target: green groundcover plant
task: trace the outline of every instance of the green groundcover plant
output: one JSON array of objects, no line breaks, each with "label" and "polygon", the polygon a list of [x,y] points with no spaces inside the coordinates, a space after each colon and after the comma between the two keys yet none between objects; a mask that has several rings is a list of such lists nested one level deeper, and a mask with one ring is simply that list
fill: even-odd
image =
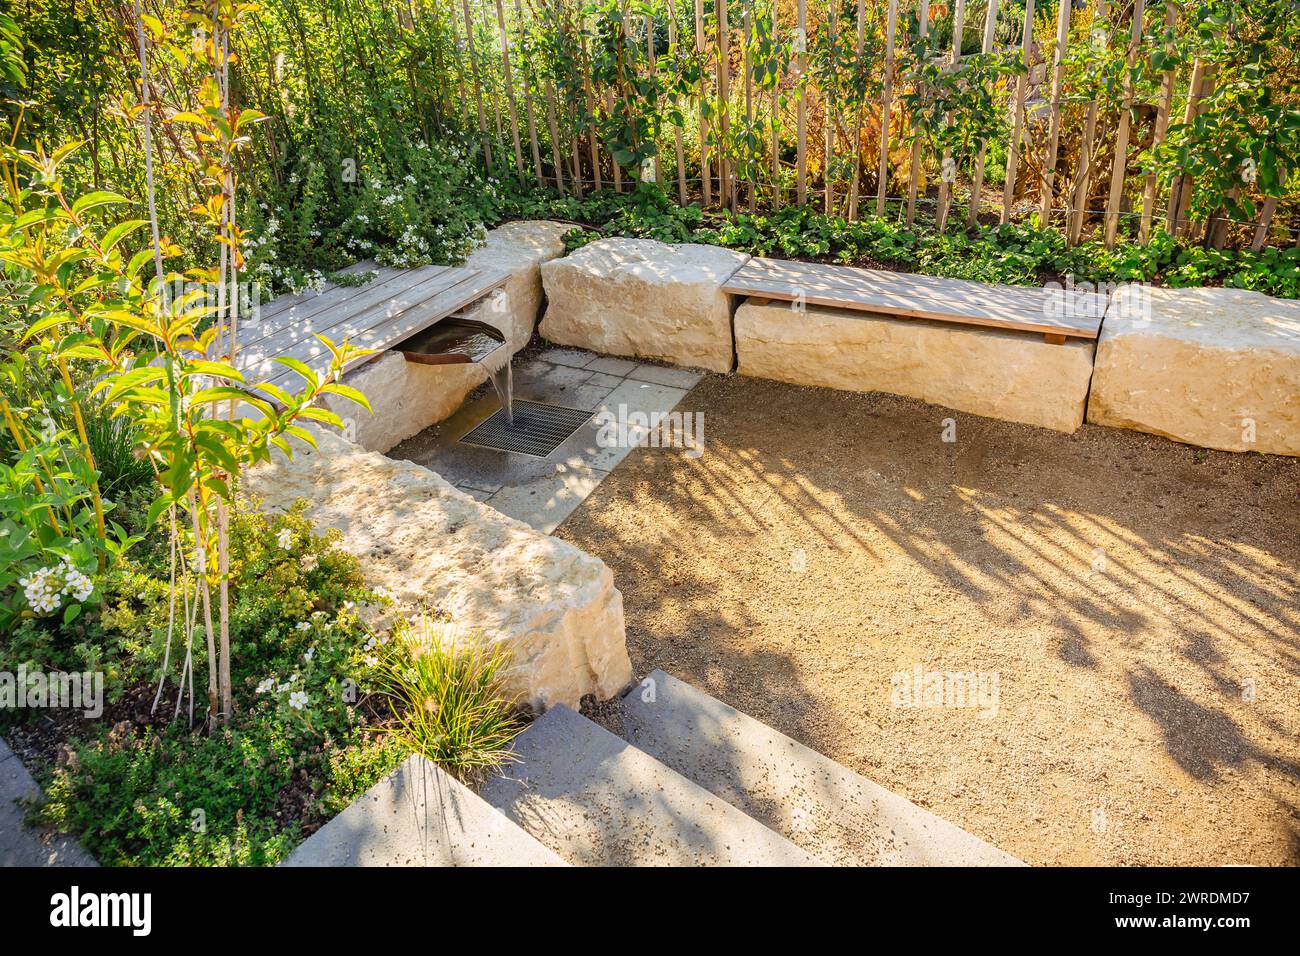
[{"label": "green groundcover plant", "polygon": [[[406,752],[399,738],[375,731],[391,718],[375,697],[379,660],[374,651],[388,637],[362,622],[363,612],[384,607],[388,600],[365,587],[357,560],[338,548],[337,533],[315,534],[302,505],[272,518],[246,508],[232,519],[232,636],[235,684],[244,703],[227,725],[205,734],[192,731],[174,675],[157,682],[168,641],[169,574],[166,542],[156,532],[116,563],[101,581],[102,603],[70,626],[54,620],[25,620],[0,650],[0,666],[8,670],[101,670],[106,676],[103,719],[67,718],[65,740],[45,774],[47,802],[36,811],[38,820],[75,835],[104,864],[179,865],[253,865],[277,863],[308,831],[337,812],[394,767]],[[23,736],[18,712],[9,712],[10,729]]]}]

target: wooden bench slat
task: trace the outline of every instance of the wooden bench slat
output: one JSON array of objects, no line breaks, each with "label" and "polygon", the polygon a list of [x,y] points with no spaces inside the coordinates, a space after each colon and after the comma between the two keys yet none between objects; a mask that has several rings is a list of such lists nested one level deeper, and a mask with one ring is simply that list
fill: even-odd
[{"label": "wooden bench slat", "polygon": [[[328,291],[340,288],[339,284],[327,281],[320,290],[308,290],[295,294],[283,294],[261,306],[260,315],[262,321],[272,318],[294,306],[317,297]],[[364,260],[338,270],[338,274],[352,275],[368,271],[379,271],[383,268],[371,260]]]},{"label": "wooden bench slat", "polygon": [[436,266],[424,278],[414,282],[414,272],[395,277],[386,282],[373,283],[363,287],[345,290],[350,293],[346,300],[337,301],[318,313],[308,316],[266,337],[242,344],[236,363],[241,369],[255,368],[280,354],[289,354],[297,343],[313,340],[319,333],[341,341],[341,331],[353,327],[354,320],[362,323],[357,330],[382,319],[375,310],[387,310],[392,314],[433,296],[447,286],[460,281],[472,274],[472,270],[455,270]]},{"label": "wooden bench slat", "polygon": [[[813,281],[859,289],[896,293],[901,290],[932,298],[951,295],[975,298],[980,301],[993,297],[1003,302],[1020,304],[1030,310],[1037,311],[1043,299],[1054,295],[1055,291],[1038,288],[984,283],[967,280],[863,269],[855,267],[763,259],[755,266],[753,260],[733,277],[733,282],[746,276],[759,275],[790,282]],[[1107,297],[1092,292],[1070,292],[1075,302],[1103,312]]]},{"label": "wooden bench slat", "polygon": [[[778,260],[759,257],[751,260],[734,275],[732,280],[758,273],[774,278],[795,281],[800,276],[815,280],[883,291],[909,290],[932,297],[944,293],[975,295],[979,297],[995,296],[1003,300],[1029,303],[1034,309],[1043,296],[1052,294],[1048,290],[1032,287],[978,282],[969,280],[869,269],[833,264],[808,263],[794,260]],[[1107,297],[1080,291],[1077,295],[1080,301],[1094,299],[1105,302]]]},{"label": "wooden bench slat", "polygon": [[[334,335],[329,336],[340,343],[345,338],[355,346],[381,351],[422,330],[502,286],[509,280],[510,273],[505,269],[477,270],[458,268],[449,270],[439,278],[445,282],[441,287],[431,287],[429,282],[421,284],[394,303],[381,303],[333,327]],[[329,356],[328,348],[314,338],[298,340],[292,348],[279,353],[297,358],[319,371],[324,371],[318,360]],[[265,382],[284,388],[293,389],[297,373],[273,361],[275,355],[267,355],[257,362],[257,369],[267,375]],[[377,356],[371,354],[355,359],[344,368],[350,370]]]},{"label": "wooden bench slat", "polygon": [[275,335],[289,331],[331,308],[348,305],[354,298],[363,293],[370,293],[382,287],[395,295],[424,279],[416,276],[418,270],[404,269],[381,269],[375,279],[361,286],[335,286],[312,297],[295,304],[269,319],[264,318],[256,323],[241,323],[240,346],[245,347]]},{"label": "wooden bench slat", "polygon": [[[1090,339],[1097,338],[1107,299],[1097,294],[990,285],[964,280],[944,279],[859,269],[854,267],[800,263],[757,258],[743,265],[722,288],[724,292],[791,301],[801,299],[810,304],[901,316]],[[1048,313],[1055,297],[1057,314]]]},{"label": "wooden bench slat", "polygon": [[[991,302],[1010,309],[1018,309],[1036,318],[1042,311],[1043,302],[1062,297],[1058,291],[986,284],[967,281],[864,270],[840,266],[819,266],[808,264],[765,261],[758,266],[741,269],[728,284],[741,285],[753,280],[782,282],[795,287],[842,290],[854,294],[907,294],[950,303],[956,298],[959,303],[987,306]],[[1099,317],[1104,310],[1106,298],[1095,293],[1071,292],[1069,301],[1084,318]]]}]

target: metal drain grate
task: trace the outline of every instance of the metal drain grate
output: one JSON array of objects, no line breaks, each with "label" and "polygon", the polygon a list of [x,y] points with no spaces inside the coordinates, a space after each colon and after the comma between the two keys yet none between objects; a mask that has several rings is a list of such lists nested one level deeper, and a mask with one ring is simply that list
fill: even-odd
[{"label": "metal drain grate", "polygon": [[544,458],[592,418],[593,412],[527,401],[515,400],[513,404],[513,423],[507,426],[504,408],[499,410],[460,439],[459,443]]}]

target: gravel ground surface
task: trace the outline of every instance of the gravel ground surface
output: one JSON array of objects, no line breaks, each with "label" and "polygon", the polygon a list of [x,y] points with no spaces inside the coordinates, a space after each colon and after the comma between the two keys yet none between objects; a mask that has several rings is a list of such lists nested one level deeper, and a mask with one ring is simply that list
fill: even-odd
[{"label": "gravel ground surface", "polygon": [[[676,449],[636,449],[556,533],[609,563],[625,599],[629,647],[637,676],[660,666],[1032,864],[1297,864],[1300,858],[1300,460],[1211,452],[1136,433],[1088,426],[1071,436],[957,413],[905,399],[711,375],[679,407],[705,413],[706,452],[694,460]],[[944,442],[945,418],[955,423],[955,441]]]}]

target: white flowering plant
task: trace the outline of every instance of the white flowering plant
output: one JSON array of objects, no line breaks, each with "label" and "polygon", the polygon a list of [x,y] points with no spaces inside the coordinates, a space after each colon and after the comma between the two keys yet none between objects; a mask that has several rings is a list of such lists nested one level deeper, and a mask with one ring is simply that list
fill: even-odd
[{"label": "white flowering plant", "polygon": [[11,464],[0,461],[0,632],[9,633],[19,619],[56,617],[67,625],[76,620],[95,593],[94,578],[108,561],[117,558],[139,539],[105,517],[102,533],[98,521],[113,506],[97,499],[94,490],[95,473],[64,436],[53,436],[28,448]]},{"label": "white flowering plant", "polygon": [[343,227],[345,248],[355,258],[374,258],[383,263],[403,267],[432,263],[458,264],[486,238],[485,220],[493,220],[502,197],[497,182],[479,179],[462,144],[453,136],[430,142],[419,141],[407,148],[395,150],[382,161],[366,165],[359,172],[355,206]]}]

